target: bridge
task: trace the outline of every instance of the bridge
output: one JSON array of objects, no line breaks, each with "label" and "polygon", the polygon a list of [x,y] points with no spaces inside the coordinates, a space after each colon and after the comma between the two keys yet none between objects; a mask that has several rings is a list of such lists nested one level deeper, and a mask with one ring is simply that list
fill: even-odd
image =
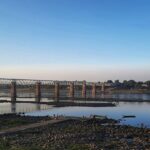
[{"label": "bridge", "polygon": [[14,79],[0,78],[0,97],[10,97],[11,99],[11,101],[15,102],[16,100],[16,98],[36,98],[36,101],[40,101],[41,98],[52,98],[57,100],[57,101],[62,98],[74,99],[77,98],[83,98],[81,99],[91,98],[95,99],[96,98],[100,98],[100,95],[106,92],[109,87],[110,89],[112,85],[104,82],[97,82],[77,81],[67,81],[47,80],[43,80],[23,79]]}]

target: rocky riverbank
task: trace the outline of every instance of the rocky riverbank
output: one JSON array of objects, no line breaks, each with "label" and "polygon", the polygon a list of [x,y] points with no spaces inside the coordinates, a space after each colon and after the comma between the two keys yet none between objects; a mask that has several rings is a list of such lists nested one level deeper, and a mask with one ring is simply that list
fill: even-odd
[{"label": "rocky riverbank", "polygon": [[98,149],[106,150],[115,149],[123,150],[130,149],[135,150],[150,149],[150,129],[142,128],[138,128],[130,126],[120,125],[114,120],[105,118],[99,119],[94,117],[91,119],[84,118],[80,119],[70,119],[66,121],[54,124],[50,124],[45,126],[42,126],[37,128],[29,129],[19,132],[11,134],[0,136],[0,150],[100,150]]}]

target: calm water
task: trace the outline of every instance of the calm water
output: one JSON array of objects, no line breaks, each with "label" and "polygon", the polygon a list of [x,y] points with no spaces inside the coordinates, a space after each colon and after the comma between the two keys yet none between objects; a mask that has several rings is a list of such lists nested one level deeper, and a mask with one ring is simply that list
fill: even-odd
[{"label": "calm water", "polygon": [[122,99],[126,99],[129,100],[127,99],[132,100],[150,100],[150,94],[114,94],[109,96],[112,98]]},{"label": "calm water", "polygon": [[142,122],[143,124],[149,127],[150,127],[150,103],[148,102],[121,102],[115,107],[64,107],[56,108],[54,107],[47,110],[30,112],[31,113],[26,113],[27,115],[40,116],[51,115],[56,114],[60,115],[62,114],[66,116],[88,116],[96,114],[97,115],[105,115],[111,118],[117,119],[121,119],[123,115],[134,115],[137,117],[135,118],[131,118],[123,119],[122,123],[124,124],[128,124],[136,126],[140,126]]},{"label": "calm water", "polygon": [[31,104],[27,103],[13,103],[15,104],[9,103],[0,103],[0,114],[9,113],[13,113],[28,112],[32,112],[36,111],[45,110],[52,108],[53,107],[48,105],[42,104],[35,104],[29,103]]},{"label": "calm water", "polygon": [[[123,100],[134,100],[132,101],[137,100],[141,100],[150,101],[150,94],[125,94],[121,93],[123,94],[101,94],[100,93],[99,98],[104,98],[108,99],[106,98],[111,98]],[[25,98],[17,98],[17,100],[25,101],[28,100],[34,101],[35,99],[36,98],[29,98],[31,99]],[[48,98],[42,98],[41,101],[45,102],[50,101],[52,100]],[[5,100],[3,99],[7,100],[10,100],[10,97],[0,97],[0,100]],[[32,96],[34,97],[34,95]]]},{"label": "calm water", "polygon": [[6,113],[22,112],[26,112],[26,115],[36,116],[55,115],[75,116],[87,116],[87,117],[91,115],[103,115],[107,116],[111,118],[117,119],[121,119],[123,115],[134,115],[137,117],[135,118],[131,118],[125,119],[121,122],[124,124],[128,124],[136,126],[138,126],[142,123],[147,126],[150,127],[150,102],[121,102],[115,107],[59,107],[47,106],[49,105],[30,104],[20,103],[16,104],[4,103],[0,103],[0,112],[1,114]]}]

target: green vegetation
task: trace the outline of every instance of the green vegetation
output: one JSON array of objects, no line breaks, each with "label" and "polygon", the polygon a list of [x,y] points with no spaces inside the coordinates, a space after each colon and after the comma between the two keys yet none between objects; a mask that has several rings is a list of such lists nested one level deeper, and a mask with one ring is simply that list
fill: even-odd
[{"label": "green vegetation", "polygon": [[9,149],[9,145],[7,140],[4,139],[0,139],[0,150],[5,150]]},{"label": "green vegetation", "polygon": [[38,122],[44,120],[48,120],[51,118],[47,117],[34,117],[30,116],[32,117],[26,116],[22,116],[14,114],[3,114],[5,115],[0,115],[0,130],[9,128],[19,126],[33,123]]},{"label": "green vegetation", "polygon": [[130,81],[125,80],[122,82],[118,81],[120,80],[116,80],[113,82],[112,80],[108,80],[107,83],[111,84],[113,87],[121,89],[150,89],[150,81],[143,82],[141,81],[137,82],[134,80],[128,80]]},{"label": "green vegetation", "polygon": [[12,119],[8,120],[7,119],[3,121],[1,119],[0,124],[0,129],[3,129],[13,127],[27,124],[32,123],[29,121],[18,119],[14,119],[16,120]]},{"label": "green vegetation", "polygon": [[1,138],[0,141],[0,150],[41,150],[41,148],[38,148],[40,147],[33,145],[35,146],[27,146],[29,147],[21,146],[17,146],[10,144],[10,141],[4,137],[5,138]]}]

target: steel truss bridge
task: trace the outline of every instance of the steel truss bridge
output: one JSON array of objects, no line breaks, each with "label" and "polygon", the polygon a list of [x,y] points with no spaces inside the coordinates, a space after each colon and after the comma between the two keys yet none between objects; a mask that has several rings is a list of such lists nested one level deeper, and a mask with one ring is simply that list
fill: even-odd
[{"label": "steel truss bridge", "polygon": [[97,82],[77,81],[67,81],[47,80],[43,80],[23,79],[16,79],[0,78],[0,97],[10,97],[12,101],[16,101],[16,98],[36,98],[40,101],[41,98],[53,98],[57,99],[62,98],[73,98],[71,99],[78,98],[84,98],[82,99],[91,98],[101,98],[101,95],[108,91],[108,89],[112,89],[112,85],[107,83],[101,82]]}]

